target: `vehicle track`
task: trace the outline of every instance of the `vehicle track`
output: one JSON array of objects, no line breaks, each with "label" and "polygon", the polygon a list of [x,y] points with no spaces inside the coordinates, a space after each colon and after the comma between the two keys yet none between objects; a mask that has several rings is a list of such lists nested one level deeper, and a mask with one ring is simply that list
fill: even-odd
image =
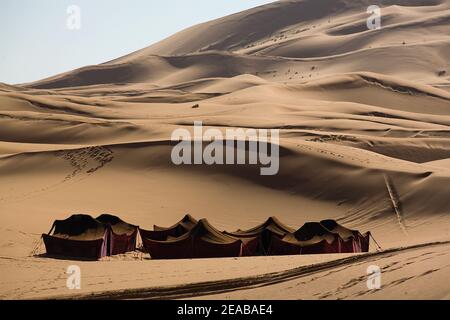
[{"label": "vehicle track", "polygon": [[138,299],[151,300],[168,300],[183,299],[249,289],[267,286],[311,275],[320,272],[372,259],[408,251],[412,251],[422,249],[428,247],[449,245],[450,241],[443,241],[390,249],[382,251],[358,255],[312,265],[300,267],[284,271],[248,277],[216,281],[204,282],[173,286],[118,290],[107,291],[95,293],[66,296],[49,297],[46,299],[59,300],[57,299],[82,300]]}]

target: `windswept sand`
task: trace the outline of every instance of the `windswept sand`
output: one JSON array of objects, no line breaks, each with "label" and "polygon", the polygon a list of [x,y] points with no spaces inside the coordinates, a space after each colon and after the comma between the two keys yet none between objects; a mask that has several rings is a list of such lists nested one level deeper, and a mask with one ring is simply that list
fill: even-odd
[{"label": "windswept sand", "polygon": [[[304,222],[332,218],[350,227],[371,231],[384,249],[388,249],[450,240],[450,18],[450,0],[417,0],[383,1],[383,28],[378,31],[366,30],[368,1],[327,0],[281,1],[193,27],[138,52],[97,66],[90,66],[37,82],[13,86],[0,83],[0,298],[39,298],[173,286],[258,276],[342,258],[343,256],[271,257],[173,262],[149,260],[135,252],[97,262],[78,262],[85,276],[81,292],[71,292],[65,286],[65,269],[74,261],[54,260],[32,254],[43,253],[43,246],[38,247],[40,234],[48,231],[53,221],[77,213],[112,213],[129,222],[149,229],[152,225],[171,225],[186,213],[209,220],[216,228],[229,230],[251,227],[274,215],[293,227],[300,227]],[[240,287],[224,293],[204,292],[212,298],[367,299],[432,298],[449,299],[450,285],[447,274],[450,263],[448,242],[372,256],[293,279],[285,279],[276,284],[247,288]],[[190,129],[194,121],[203,121],[205,128],[280,128],[280,171],[278,175],[261,177],[256,166],[174,166],[170,160],[172,131],[178,128]],[[379,264],[386,272],[383,289],[370,294],[365,288],[367,263]],[[174,293],[171,298],[184,298]]]}]

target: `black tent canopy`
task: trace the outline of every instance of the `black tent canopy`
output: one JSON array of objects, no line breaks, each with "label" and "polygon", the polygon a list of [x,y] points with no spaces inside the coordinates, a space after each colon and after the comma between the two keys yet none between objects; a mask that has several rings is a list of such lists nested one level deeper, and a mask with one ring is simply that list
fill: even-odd
[{"label": "black tent canopy", "polygon": [[134,233],[138,227],[138,226],[131,224],[128,223],[124,221],[118,217],[110,214],[102,214],[96,218],[96,220],[106,225],[110,225],[114,233],[121,235],[126,234],[126,235],[130,235]]},{"label": "black tent canopy", "polygon": [[155,225],[154,226],[154,231],[173,231],[175,232],[179,230],[183,231],[187,231],[192,229],[198,222],[196,219],[189,214],[186,214],[181,220],[174,225],[170,227],[162,227]]},{"label": "black tent canopy", "polygon": [[147,238],[141,233],[143,243],[145,248],[153,259],[179,259],[204,258],[227,257],[237,257],[242,255],[242,250],[243,244],[241,240],[225,234],[211,226],[206,219],[202,219],[195,224],[190,230],[181,236],[176,238],[168,238],[161,241]]},{"label": "black tent canopy", "polygon": [[76,214],[64,220],[55,220],[48,234],[42,234],[48,255],[63,256],[88,259],[98,259],[107,255],[107,244],[109,228],[104,224],[88,215],[80,214]]},{"label": "black tent canopy", "polygon": [[245,242],[248,238],[252,239],[257,238],[257,241],[250,240],[247,246],[250,252],[249,255],[264,255],[269,252],[272,239],[272,237],[282,238],[288,234],[294,232],[294,229],[287,226],[280,221],[275,217],[270,217],[263,223],[247,230],[238,230],[234,232],[224,232],[227,234],[240,239]]},{"label": "black tent canopy", "polygon": [[115,216],[111,215],[102,215],[95,219],[89,215],[81,214],[76,214],[64,220],[55,220],[49,233],[42,235],[47,253],[54,256],[61,256],[88,259],[99,259],[106,256],[125,253],[129,251],[134,251],[136,247],[136,239],[138,227],[127,223]]},{"label": "black tent canopy", "polygon": [[163,241],[169,238],[177,238],[185,234],[191,230],[198,222],[196,219],[189,214],[187,214],[178,222],[170,227],[161,227],[154,224],[154,230],[149,230],[139,229],[140,234],[142,239],[143,238],[159,241]]},{"label": "black tent canopy", "polygon": [[52,228],[49,233],[50,234],[53,230],[53,236],[65,239],[80,240],[95,240],[103,237],[106,229],[106,226],[102,223],[89,215],[80,214],[76,214],[64,220],[58,220],[54,221]]}]

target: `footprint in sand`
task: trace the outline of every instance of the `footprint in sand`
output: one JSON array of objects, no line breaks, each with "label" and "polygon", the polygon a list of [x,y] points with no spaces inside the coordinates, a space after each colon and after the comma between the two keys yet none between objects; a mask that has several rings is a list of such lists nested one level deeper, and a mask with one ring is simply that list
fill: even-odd
[{"label": "footprint in sand", "polygon": [[85,149],[57,151],[56,156],[60,157],[68,161],[73,169],[73,171],[67,175],[63,180],[66,181],[71,179],[80,174],[91,174],[102,168],[107,164],[111,162],[114,158],[113,151],[107,147],[89,147]]}]

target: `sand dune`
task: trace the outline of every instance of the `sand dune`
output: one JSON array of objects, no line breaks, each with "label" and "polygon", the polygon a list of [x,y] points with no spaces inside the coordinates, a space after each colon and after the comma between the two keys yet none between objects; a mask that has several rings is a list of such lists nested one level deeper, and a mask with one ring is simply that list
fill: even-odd
[{"label": "sand dune", "polygon": [[[257,45],[262,42],[271,43],[277,42],[276,47],[281,42],[289,41],[291,37],[300,37],[313,34],[320,38],[323,34],[311,29],[326,30],[335,30],[336,35],[344,34],[351,40],[353,34],[367,31],[365,18],[367,7],[373,4],[369,1],[327,0],[312,1],[306,0],[304,1],[280,1],[192,27],[147,48],[113,62],[129,61],[137,56],[154,55],[185,55],[190,53],[214,50],[234,52]],[[386,14],[385,26],[389,28],[405,25],[413,25],[416,20],[448,16],[449,4],[444,0],[429,1],[425,0],[409,0],[397,1],[387,0],[379,2]],[[448,37],[445,25],[449,19],[436,23],[433,18],[425,28],[420,24],[421,33],[426,33],[428,27],[436,27],[440,32],[431,31],[437,38]],[[328,48],[323,48],[317,55],[323,56],[335,50],[328,50],[334,47],[334,43],[328,42]],[[360,28],[349,28],[348,24],[354,24]],[[385,32],[394,37],[398,37],[391,32]],[[415,34],[418,30],[409,30]],[[308,42],[305,48],[311,47]]]},{"label": "sand dune", "polygon": [[[204,217],[220,229],[250,228],[274,214],[293,227],[299,227],[306,221],[334,218],[350,227],[371,231],[384,249],[419,244],[423,246],[350,260],[348,268],[332,257],[281,257],[216,261],[185,261],[185,275],[174,281],[165,261],[139,261],[143,257],[136,253],[82,266],[89,275],[83,295],[95,292],[116,297],[140,287],[149,287],[155,271],[161,279],[156,286],[181,285],[192,282],[192,270],[199,270],[194,282],[209,282],[220,287],[220,281],[255,276],[266,284],[274,280],[266,273],[287,271],[299,266],[332,260],[329,271],[319,269],[298,279],[311,295],[299,295],[295,278],[264,287],[236,287],[221,293],[213,290],[201,293],[223,298],[284,298],[273,294],[283,292],[286,298],[336,299],[402,298],[405,291],[414,298],[449,298],[441,284],[446,282],[447,244],[426,245],[431,242],[450,240],[449,201],[450,165],[450,37],[450,0],[426,0],[379,1],[383,12],[383,29],[368,31],[365,22],[370,1],[328,0],[297,0],[276,2],[190,28],[140,51],[97,66],[89,66],[35,82],[21,85],[0,84],[0,206],[1,210],[0,269],[12,278],[0,280],[0,298],[19,298],[66,296],[64,267],[72,262],[31,256],[37,251],[40,233],[48,231],[53,220],[65,218],[72,213],[112,213],[145,228],[170,224],[188,212],[198,217]],[[250,165],[228,166],[174,166],[170,160],[172,131],[179,128],[192,129],[193,121],[202,121],[204,126],[224,131],[229,128],[275,128],[280,130],[280,173],[275,176],[259,176],[259,167]],[[409,274],[405,280],[397,273],[389,273],[389,288],[379,294],[365,294],[361,286],[366,271],[358,268],[363,262],[380,262],[389,272],[394,264]],[[44,279],[40,288],[31,284],[43,275],[39,272],[28,274],[22,267],[32,270],[44,269],[56,274]],[[421,294],[417,293],[409,280],[418,278]],[[103,276],[104,266],[109,264],[115,272]],[[331,288],[317,279],[320,275],[331,281]],[[428,264],[420,259],[427,254],[434,255]],[[253,270],[250,274],[241,273],[240,266]],[[28,284],[21,289],[17,285],[22,278]],[[126,275],[130,266],[136,276]],[[181,298],[186,296],[174,294],[166,297]],[[411,264],[399,263],[411,257]]]},{"label": "sand dune", "polygon": [[[401,77],[425,84],[437,84],[448,87],[450,66],[445,54],[450,50],[450,40],[447,39],[428,44],[412,44],[408,46],[391,46],[369,49],[332,56],[305,58],[285,58],[212,51],[179,56],[162,57],[158,56],[144,56],[122,63],[112,63],[79,69],[31,84],[26,85],[32,88],[51,89],[90,85],[128,83],[148,83],[165,86],[203,78],[226,77],[235,77],[242,74],[251,74],[267,80],[278,82],[299,81],[306,81],[328,75],[351,72],[362,72],[366,71]],[[324,52],[330,52],[325,47]]]}]

